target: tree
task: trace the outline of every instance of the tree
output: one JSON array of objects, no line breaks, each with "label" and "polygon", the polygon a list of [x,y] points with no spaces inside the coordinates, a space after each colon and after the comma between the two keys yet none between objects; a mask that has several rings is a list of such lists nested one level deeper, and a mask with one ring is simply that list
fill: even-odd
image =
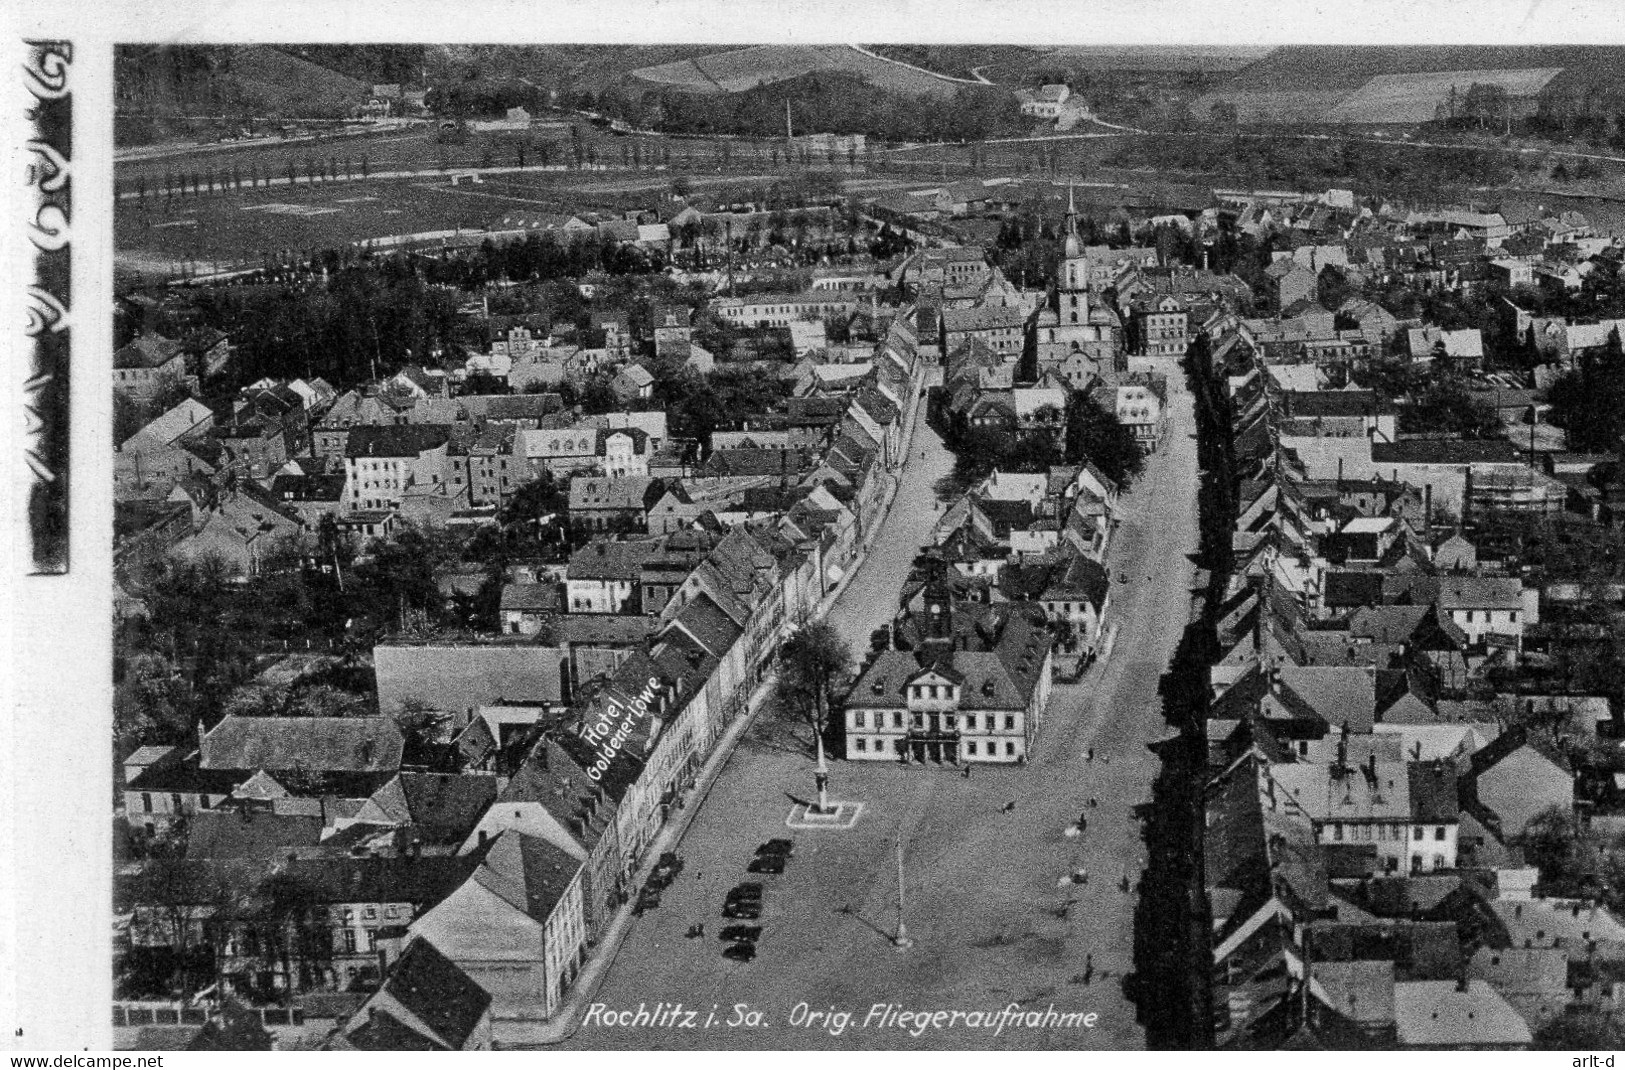
[{"label": "tree", "polygon": [[499,521],[502,527],[507,528],[517,525],[538,524],[542,518],[549,515],[560,516],[568,512],[568,496],[549,472],[540,478],[523,484],[507,497],[499,514]]},{"label": "tree", "polygon": [[122,391],[115,391],[113,395],[113,416],[114,442],[120,444],[126,441],[146,424],[147,416],[142,407]]},{"label": "tree", "polygon": [[1622,351],[1619,330],[1612,330],[1604,347],[1583,352],[1572,370],[1560,377],[1550,388],[1548,398],[1552,408],[1551,421],[1567,432],[1570,450],[1607,453],[1617,448],[1625,431],[1625,355]]},{"label": "tree", "polygon": [[177,743],[194,730],[194,703],[173,661],[159,653],[140,653],[127,658],[123,665],[123,677],[114,695],[113,719],[116,750],[125,755],[141,745]]},{"label": "tree", "polygon": [[808,724],[812,731],[818,760],[819,809],[827,809],[827,794],[825,790],[827,773],[823,740],[829,727],[828,717],[835,689],[852,667],[852,653],[833,625],[823,621],[815,621],[803,626],[784,643],[779,653],[774,695],[779,707]]},{"label": "tree", "polygon": [[[229,910],[231,893],[218,876],[167,858],[146,861],[131,879],[128,895],[135,908],[131,926],[141,929],[146,941],[161,942],[171,954],[163,960],[162,974],[155,972],[131,986],[130,996],[170,998],[176,991],[185,1000],[213,979],[219,952],[211,944],[209,927],[214,917]],[[130,975],[144,972],[141,963],[127,961],[120,988],[124,988]]]},{"label": "tree", "polygon": [[1527,857],[1539,869],[1541,886],[1546,895],[1560,895],[1572,890],[1579,880],[1581,864],[1581,833],[1571,808],[1553,806],[1532,817],[1518,836],[1516,841]]},{"label": "tree", "polygon": [[1078,464],[1087,461],[1093,463],[1105,475],[1125,489],[1144,468],[1144,451],[1131,430],[1119,421],[1114,411],[1108,410],[1091,395],[1079,393],[1073,395],[1068,408],[1065,453],[1067,463]]},{"label": "tree", "polygon": [[1442,377],[1422,387],[1414,403],[1401,411],[1401,431],[1453,434],[1472,439],[1489,439],[1502,436],[1502,425],[1488,406],[1470,395],[1460,381],[1450,377]]},{"label": "tree", "polygon": [[1464,117],[1474,122],[1482,130],[1493,124],[1499,125],[1510,120],[1509,101],[1507,91],[1503,86],[1492,83],[1473,83],[1461,98],[1461,107]]},{"label": "tree", "polygon": [[265,938],[261,945],[269,955],[272,965],[278,966],[286,982],[283,991],[284,998],[291,1001],[293,993],[314,984],[315,972],[332,957],[331,934],[326,925],[325,906],[313,888],[297,876],[279,871],[271,874],[260,886],[259,928]]},{"label": "tree", "polygon": [[1535,1032],[1533,1050],[1560,1051],[1615,1050],[1625,1047],[1625,1027],[1614,1014],[1594,1009],[1576,1010],[1570,1013],[1560,1014]]},{"label": "tree", "polygon": [[1317,279],[1317,301],[1323,308],[1334,311],[1341,307],[1354,291],[1348,280],[1345,272],[1336,265],[1328,264],[1321,270]]}]

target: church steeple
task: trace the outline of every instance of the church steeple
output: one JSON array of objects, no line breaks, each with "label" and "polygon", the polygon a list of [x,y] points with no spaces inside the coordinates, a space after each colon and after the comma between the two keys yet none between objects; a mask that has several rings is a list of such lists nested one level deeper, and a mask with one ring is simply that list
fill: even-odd
[{"label": "church steeple", "polygon": [[1080,256],[1080,245],[1077,234],[1077,213],[1075,203],[1075,185],[1069,180],[1069,194],[1066,218],[1067,236],[1064,249],[1064,255],[1066,259],[1070,260]]}]

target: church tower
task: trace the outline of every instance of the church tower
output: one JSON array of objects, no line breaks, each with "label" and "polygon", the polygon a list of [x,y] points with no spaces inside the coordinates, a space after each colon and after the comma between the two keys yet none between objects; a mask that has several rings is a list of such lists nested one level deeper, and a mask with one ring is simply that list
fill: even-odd
[{"label": "church tower", "polygon": [[1039,375],[1049,372],[1076,388],[1082,388],[1091,378],[1107,376],[1121,369],[1121,323],[1110,305],[1091,300],[1088,261],[1077,231],[1075,188],[1069,184],[1065,242],[1057,273],[1054,304],[1041,313],[1036,323]]},{"label": "church tower", "polygon": [[1058,281],[1058,307],[1059,317],[1061,325],[1085,324],[1089,323],[1088,267],[1077,231],[1077,213],[1075,203],[1075,189],[1070,183],[1066,224],[1067,231]]}]

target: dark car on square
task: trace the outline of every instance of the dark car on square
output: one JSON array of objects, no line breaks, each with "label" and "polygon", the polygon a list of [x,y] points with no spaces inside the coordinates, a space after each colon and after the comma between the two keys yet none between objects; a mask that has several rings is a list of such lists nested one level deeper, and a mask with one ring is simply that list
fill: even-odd
[{"label": "dark car on square", "polygon": [[762,903],[758,900],[728,901],[723,910],[723,916],[730,919],[753,921],[760,919],[762,911]]}]

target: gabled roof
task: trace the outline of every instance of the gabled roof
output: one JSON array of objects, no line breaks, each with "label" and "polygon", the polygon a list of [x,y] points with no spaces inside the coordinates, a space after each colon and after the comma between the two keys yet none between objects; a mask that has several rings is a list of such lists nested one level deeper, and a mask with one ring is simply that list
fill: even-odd
[{"label": "gabled roof", "polygon": [[1324,603],[1329,608],[1367,607],[1381,605],[1383,598],[1383,578],[1381,573],[1356,571],[1332,571],[1325,574]]},{"label": "gabled roof", "polygon": [[352,427],[346,441],[345,457],[358,458],[383,457],[415,458],[424,453],[446,444],[451,439],[451,428],[446,426],[423,424],[364,426]]},{"label": "gabled roof", "polygon": [[1438,603],[1441,610],[1476,609],[1518,610],[1522,608],[1522,582],[1512,578],[1460,576],[1440,576]]},{"label": "gabled roof", "polygon": [[1526,748],[1542,757],[1564,775],[1572,776],[1570,765],[1559,749],[1538,734],[1532,734],[1519,725],[1502,732],[1495,740],[1471,755],[1468,777],[1474,779],[1496,766],[1516,752]]},{"label": "gabled roof", "polygon": [[155,443],[168,444],[174,442],[203,423],[213,418],[213,412],[201,402],[188,396],[170,409],[144,426],[125,443],[140,439]]},{"label": "gabled roof", "polygon": [[658,500],[663,490],[663,482],[648,476],[597,477],[578,477],[570,481],[569,508],[572,512],[602,510],[644,512]]},{"label": "gabled roof", "polygon": [[336,772],[374,772],[398,769],[405,740],[392,720],[382,717],[320,718],[308,717],[259,717],[227,716],[204,736],[202,743],[202,766],[206,769]]},{"label": "gabled roof", "polygon": [[1516,1010],[1485,981],[1473,979],[1461,987],[1455,980],[1395,982],[1394,991],[1394,1015],[1398,1042],[1406,1047],[1468,1048],[1509,1046],[1526,1047],[1534,1041],[1529,1027]]},{"label": "gabled roof", "polygon": [[1374,720],[1376,695],[1375,675],[1371,670],[1360,667],[1283,665],[1277,671],[1282,690],[1298,698],[1306,707],[1332,727],[1339,728],[1346,723],[1351,731],[1369,733]]},{"label": "gabled roof", "polygon": [[[427,940],[419,938],[412,941],[392,967],[379,992],[369,1002],[369,1006],[387,1001],[395,1003],[410,1016],[411,1024],[426,1027],[436,1044],[450,1050],[462,1050],[486,1016],[492,1000],[491,995]],[[368,1011],[364,1007],[361,1018],[368,1018]],[[351,1033],[351,1042],[361,1046]]]},{"label": "gabled roof", "polygon": [[680,628],[712,656],[721,659],[743,632],[717,605],[708,595],[702,593],[691,599],[673,619],[672,625]]},{"label": "gabled roof", "polygon": [[1103,607],[1110,588],[1109,577],[1104,567],[1092,559],[1080,555],[1072,557],[1061,567],[1051,572],[1049,583],[1044,588],[1040,596],[1045,601],[1085,601],[1099,612]]},{"label": "gabled roof", "polygon": [[502,587],[499,600],[499,612],[515,611],[548,612],[562,610],[562,604],[557,585],[550,583],[505,583]]},{"label": "gabled roof", "polygon": [[551,843],[511,829],[499,834],[471,879],[540,924],[545,924],[582,867],[582,862]]},{"label": "gabled roof", "polygon": [[654,382],[654,376],[649,370],[640,364],[628,364],[618,373],[617,378],[636,388],[650,387]]},{"label": "gabled roof", "polygon": [[404,825],[411,825],[416,841],[428,844],[460,844],[497,796],[497,780],[494,776],[414,772],[401,772],[371,797],[385,817]]},{"label": "gabled roof", "polygon": [[645,562],[660,552],[659,540],[647,539],[620,541],[598,539],[573,553],[567,568],[567,578],[572,579],[633,581],[637,579]]},{"label": "gabled roof", "polygon": [[316,846],[320,841],[325,823],[320,816],[286,815],[263,810],[201,810],[191,815],[186,841],[186,857],[192,859],[213,858],[224,859],[269,858],[281,856],[291,848]]},{"label": "gabled roof", "polygon": [[1510,441],[1503,439],[1476,440],[1445,438],[1410,438],[1392,442],[1371,442],[1371,462],[1378,467],[1391,464],[1420,464],[1455,465],[1489,463],[1502,464],[1522,464],[1522,458],[1518,450]]},{"label": "gabled roof", "polygon": [[159,368],[181,354],[180,343],[158,335],[149,333],[142,335],[119,349],[114,355],[114,369]]},{"label": "gabled roof", "polygon": [[275,499],[285,502],[339,502],[347,483],[347,476],[341,472],[334,474],[278,475],[272,480],[271,493]]},{"label": "gabled roof", "polygon": [[850,706],[889,707],[904,703],[906,683],[917,676],[923,664],[943,673],[954,672],[963,680],[959,709],[966,710],[1025,710],[1053,642],[1045,629],[1020,612],[1011,614],[992,651],[922,651],[918,654],[898,651],[884,651],[857,682],[847,700]]},{"label": "gabled roof", "polygon": [[1412,761],[1407,767],[1413,823],[1448,824],[1459,820],[1460,809],[1458,798],[1455,767],[1443,761],[1421,762]]}]

